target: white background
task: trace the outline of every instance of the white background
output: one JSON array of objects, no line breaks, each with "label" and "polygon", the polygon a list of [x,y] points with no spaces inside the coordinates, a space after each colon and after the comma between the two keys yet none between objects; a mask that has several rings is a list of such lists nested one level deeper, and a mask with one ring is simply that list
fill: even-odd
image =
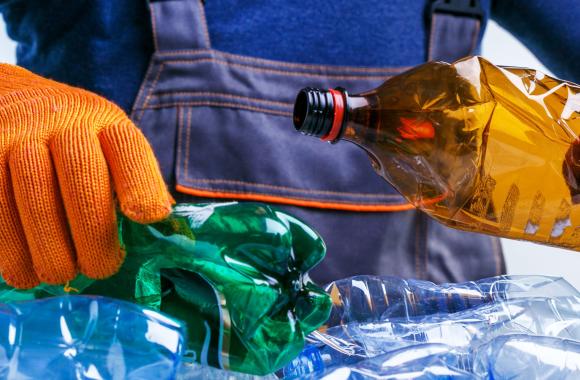
[{"label": "white background", "polygon": [[[508,272],[514,274],[540,274],[562,276],[580,289],[580,252],[575,252],[510,240],[503,240],[502,242],[506,256]],[[530,67],[548,72],[546,68],[522,45],[508,33],[493,22],[489,23],[483,43],[483,55],[496,64]],[[6,37],[4,25],[0,16],[0,62],[15,63],[15,44]]]}]

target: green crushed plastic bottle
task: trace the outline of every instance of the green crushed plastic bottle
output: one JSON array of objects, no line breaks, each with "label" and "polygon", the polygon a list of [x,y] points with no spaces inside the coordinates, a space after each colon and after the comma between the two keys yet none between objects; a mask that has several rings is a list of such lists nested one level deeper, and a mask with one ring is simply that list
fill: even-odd
[{"label": "green crushed plastic bottle", "polygon": [[[325,246],[319,235],[299,220],[270,206],[256,203],[223,203],[219,204],[182,204],[176,206],[170,218],[162,222],[149,225],[140,225],[120,216],[119,225],[122,244],[127,253],[126,260],[118,274],[106,280],[94,281],[80,276],[68,286],[84,294],[100,294],[129,300],[167,313],[185,322],[188,333],[188,352],[185,359],[219,368],[259,375],[271,373],[291,361],[303,349],[305,336],[327,321],[331,306],[329,296],[309,279],[307,272],[324,258]],[[62,293],[64,288],[44,285],[29,291],[19,291],[4,287],[4,291],[0,290],[0,300],[5,301],[38,298]]]}]

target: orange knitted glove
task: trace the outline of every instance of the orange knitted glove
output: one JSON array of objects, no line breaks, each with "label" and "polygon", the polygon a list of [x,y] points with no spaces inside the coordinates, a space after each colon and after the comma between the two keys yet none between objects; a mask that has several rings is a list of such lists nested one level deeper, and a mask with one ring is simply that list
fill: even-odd
[{"label": "orange knitted glove", "polygon": [[110,102],[90,92],[45,79],[17,66],[0,64],[0,270],[7,284],[20,288],[29,288],[37,285],[40,281],[52,284],[62,284],[74,278],[78,272],[95,279],[108,277],[117,271],[125,257],[119,246],[111,179],[123,214],[138,222],[147,223],[162,220],[171,212],[171,199],[160,173],[157,161],[146,139],[119,108]]}]

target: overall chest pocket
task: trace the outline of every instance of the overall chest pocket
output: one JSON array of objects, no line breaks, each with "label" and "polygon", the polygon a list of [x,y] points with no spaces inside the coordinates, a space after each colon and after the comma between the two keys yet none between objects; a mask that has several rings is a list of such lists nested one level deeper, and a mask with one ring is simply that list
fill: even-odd
[{"label": "overall chest pocket", "polygon": [[179,192],[206,198],[244,199],[311,207],[358,211],[395,211],[412,208],[393,188],[375,174],[365,153],[348,142],[332,146],[316,139],[298,135],[292,124],[292,113],[294,97],[301,88],[308,86],[327,88],[342,86],[355,93],[375,87],[397,69],[369,69],[303,65],[257,59],[204,50],[179,54],[157,55],[136,103],[134,117],[154,147],[167,180]]}]

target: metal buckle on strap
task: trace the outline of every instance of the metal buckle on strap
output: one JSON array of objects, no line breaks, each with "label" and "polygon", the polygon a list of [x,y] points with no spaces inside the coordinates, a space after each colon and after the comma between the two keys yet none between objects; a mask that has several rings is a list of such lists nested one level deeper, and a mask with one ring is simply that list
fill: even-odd
[{"label": "metal buckle on strap", "polygon": [[437,13],[441,13],[454,15],[458,16],[476,18],[482,21],[484,13],[481,4],[480,0],[435,0],[431,6],[431,14]]}]

